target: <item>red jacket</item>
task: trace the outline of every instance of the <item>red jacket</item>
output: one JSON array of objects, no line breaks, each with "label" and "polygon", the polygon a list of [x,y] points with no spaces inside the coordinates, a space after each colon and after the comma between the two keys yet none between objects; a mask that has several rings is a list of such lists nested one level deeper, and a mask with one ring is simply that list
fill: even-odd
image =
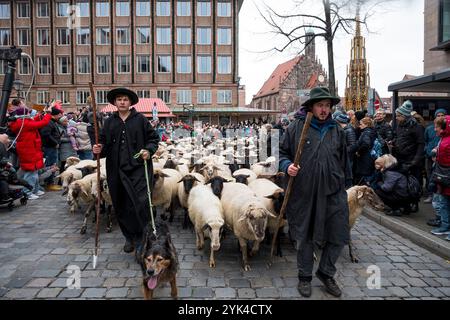
[{"label": "red jacket", "polygon": [[38,130],[46,126],[51,121],[51,114],[46,114],[42,120],[39,120],[39,115],[34,119],[19,119],[9,124],[9,126],[12,132],[17,135],[19,132],[24,120],[24,124],[22,130],[17,140],[16,147],[17,154],[19,158],[21,169],[27,171],[35,171],[44,167],[41,137]]},{"label": "red jacket", "polygon": [[[436,161],[441,165],[446,167],[450,167],[450,116],[446,116],[446,126],[445,130],[441,133],[441,140],[438,147]],[[441,193],[445,195],[450,196],[450,188],[442,188]]]}]

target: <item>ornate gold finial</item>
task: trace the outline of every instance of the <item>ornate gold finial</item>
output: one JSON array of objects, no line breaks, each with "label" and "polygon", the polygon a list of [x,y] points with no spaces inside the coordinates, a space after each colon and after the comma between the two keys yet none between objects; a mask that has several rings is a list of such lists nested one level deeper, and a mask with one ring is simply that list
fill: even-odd
[{"label": "ornate gold finial", "polygon": [[367,108],[368,93],[369,85],[369,77],[366,58],[365,39],[361,36],[360,17],[360,9],[361,1],[357,1],[357,10],[355,19],[356,23],[356,30],[355,35],[352,41],[351,57],[349,66],[347,68],[347,74],[345,94],[345,110],[363,110]]}]

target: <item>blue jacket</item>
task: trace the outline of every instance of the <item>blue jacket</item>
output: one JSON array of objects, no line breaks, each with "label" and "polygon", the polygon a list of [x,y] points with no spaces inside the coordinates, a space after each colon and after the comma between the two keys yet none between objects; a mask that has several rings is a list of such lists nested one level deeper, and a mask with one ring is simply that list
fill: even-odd
[{"label": "blue jacket", "polygon": [[431,155],[432,150],[438,146],[440,139],[440,137],[436,135],[436,133],[434,129],[434,124],[430,124],[425,130],[424,136],[425,144],[425,152],[427,157],[432,158],[432,153]]}]

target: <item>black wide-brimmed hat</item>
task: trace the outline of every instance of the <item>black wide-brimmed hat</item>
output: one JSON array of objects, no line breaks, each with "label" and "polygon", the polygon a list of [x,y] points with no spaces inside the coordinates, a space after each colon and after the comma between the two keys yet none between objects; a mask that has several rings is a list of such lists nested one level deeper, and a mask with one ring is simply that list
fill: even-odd
[{"label": "black wide-brimmed hat", "polygon": [[128,96],[131,102],[131,107],[139,102],[139,98],[135,92],[126,88],[116,88],[112,90],[110,90],[107,94],[107,99],[109,103],[115,105],[115,100],[117,96],[121,96],[125,95]]},{"label": "black wide-brimmed hat", "polygon": [[310,98],[301,105],[308,107],[312,107],[313,104],[322,100],[329,99],[332,101],[332,107],[340,102],[340,98],[335,96],[331,95],[328,88],[324,87],[315,87],[317,88],[313,88],[310,92]]}]

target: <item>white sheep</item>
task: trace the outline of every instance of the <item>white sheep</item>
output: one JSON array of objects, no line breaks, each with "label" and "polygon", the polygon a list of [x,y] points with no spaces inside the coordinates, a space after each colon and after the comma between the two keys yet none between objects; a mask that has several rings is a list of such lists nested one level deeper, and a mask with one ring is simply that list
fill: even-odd
[{"label": "white sheep", "polygon": [[69,166],[61,173],[54,178],[59,179],[60,179],[63,190],[63,194],[64,196],[67,192],[68,186],[74,181],[78,180],[82,178],[82,174],[81,170],[76,169],[74,166]]},{"label": "white sheep", "polygon": [[[278,217],[280,213],[284,198],[284,190],[277,185],[273,182],[267,179],[263,178],[264,179],[258,178],[248,184],[249,188],[258,196],[260,197],[265,206],[276,218],[270,217],[268,218],[267,229],[272,236],[273,236],[278,228]],[[281,248],[280,243],[278,238],[277,240],[277,254],[281,256]],[[284,227],[287,223],[286,219],[283,218],[280,226],[280,229]],[[282,232],[278,232],[278,236],[280,236]]]},{"label": "white sheep", "polygon": [[[257,179],[257,176],[252,170],[243,168],[244,169],[239,169],[233,172],[232,176],[237,179],[235,180],[242,183],[249,185],[248,184]],[[244,182],[246,181],[247,183]]]},{"label": "white sheep", "polygon": [[71,166],[78,164],[80,161],[79,157],[71,156],[66,159],[65,167],[64,168],[66,169]]},{"label": "white sheep", "polygon": [[87,166],[95,168],[97,167],[97,161],[95,160],[82,160],[75,165],[73,166],[77,169],[79,169],[83,168]]},{"label": "white sheep", "polygon": [[246,185],[239,183],[224,183],[221,198],[222,205],[224,209],[224,215],[227,226],[232,230],[238,239],[242,254],[244,271],[250,270],[247,252],[247,240],[254,241],[250,256],[255,255],[259,249],[259,245],[263,241],[267,224],[267,220],[269,216],[276,217],[267,210],[264,204],[258,196]]},{"label": "white sheep", "polygon": [[81,179],[73,182],[68,186],[67,200],[70,207],[70,212],[73,214],[76,208],[80,208],[80,203],[82,202],[88,205],[84,218],[83,225],[80,231],[81,235],[85,233],[87,228],[87,219],[95,206],[95,199],[92,193],[92,185],[93,181],[97,179],[97,173],[92,173],[94,174],[87,175]]},{"label": "white sheep", "polygon": [[170,217],[169,221],[172,222],[175,208],[175,201],[177,197],[178,193],[178,183],[182,177],[180,173],[176,170],[172,169],[158,169],[154,171],[153,177],[154,179],[154,187],[152,193],[152,203],[154,207],[160,206],[164,209],[164,213],[170,209]]},{"label": "white sheep", "polygon": [[276,159],[274,156],[273,156],[266,158],[266,161],[259,162],[252,165],[251,169],[258,177],[261,176],[273,175],[274,174],[278,171]]},{"label": "white sheep", "polygon": [[[384,204],[378,196],[373,190],[373,189],[367,186],[353,186],[347,190],[347,196],[349,211],[349,233],[364,209],[363,208],[367,205],[377,210],[383,211],[384,207]],[[357,257],[353,253],[353,247],[351,239],[351,234],[350,232],[349,250],[350,259],[353,263],[357,263],[359,261]]]},{"label": "white sheep", "polygon": [[196,241],[197,249],[201,250],[204,245],[204,237],[205,235],[211,239],[209,265],[213,269],[215,266],[214,251],[218,251],[220,247],[220,239],[224,224],[223,208],[221,202],[212,192],[211,188],[204,185],[198,185],[191,189],[188,199],[188,207],[189,217],[194,226],[196,234]]},{"label": "white sheep", "polygon": [[188,224],[188,214],[187,210],[188,206],[188,197],[190,192],[192,188],[199,184],[205,184],[205,179],[201,174],[197,173],[191,173],[184,176],[178,183],[178,199],[181,206],[185,212],[183,225],[183,229],[187,228]]}]

